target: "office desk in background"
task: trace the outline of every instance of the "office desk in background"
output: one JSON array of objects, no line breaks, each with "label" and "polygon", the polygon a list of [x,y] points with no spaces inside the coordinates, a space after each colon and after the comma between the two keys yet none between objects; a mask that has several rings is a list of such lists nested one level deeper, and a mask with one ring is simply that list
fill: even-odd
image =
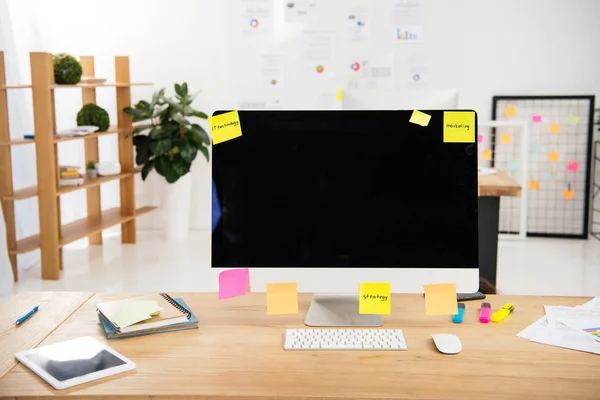
[{"label": "office desk in background", "polygon": [[522,187],[514,180],[499,169],[495,175],[479,175],[479,187],[480,191],[479,206],[479,262],[480,276],[485,278],[494,285],[496,285],[497,269],[498,239],[499,224],[500,196],[519,197],[521,194]]},{"label": "office desk in background", "polygon": [[[0,380],[0,398],[73,398],[91,400],[111,398],[144,399],[314,399],[453,399],[470,400],[493,399],[596,399],[600,390],[600,359],[597,355],[537,344],[514,336],[544,314],[543,305],[559,305],[572,306],[585,303],[587,298],[561,297],[489,296],[488,300],[495,310],[507,302],[515,303],[516,310],[501,324],[482,324],[477,321],[480,302],[467,302],[464,324],[453,324],[449,316],[426,316],[422,295],[392,295],[392,315],[384,316],[385,328],[403,329],[409,351],[286,351],[282,349],[285,328],[301,328],[311,299],[311,294],[299,294],[299,313],[294,315],[267,315],[265,311],[265,293],[252,293],[242,297],[219,301],[216,293],[170,293],[176,297],[183,297],[198,317],[201,329],[107,341],[111,347],[137,363],[137,370],[60,391],[55,390],[22,365],[18,364]],[[94,306],[97,302],[131,297],[136,294],[96,294],[67,319],[39,345],[44,345],[88,335],[105,342]],[[443,355],[436,350],[431,338],[432,333],[456,333],[462,341],[463,351],[456,355]]]}]

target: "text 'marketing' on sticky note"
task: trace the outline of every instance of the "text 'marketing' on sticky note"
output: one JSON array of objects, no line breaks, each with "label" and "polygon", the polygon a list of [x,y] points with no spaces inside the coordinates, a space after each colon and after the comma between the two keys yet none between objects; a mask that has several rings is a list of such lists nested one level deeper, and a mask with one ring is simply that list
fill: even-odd
[{"label": "text 'marketing' on sticky note", "polygon": [[425,127],[429,124],[431,117],[430,115],[417,110],[414,110],[409,121],[411,123],[423,126]]},{"label": "text 'marketing' on sticky note", "polygon": [[554,123],[550,125],[550,133],[553,134],[559,134],[560,132],[560,124]]},{"label": "text 'marketing' on sticky note", "polygon": [[426,308],[426,315],[452,315],[457,314],[458,310],[457,303],[456,284],[452,283],[450,284],[436,284],[424,285]]},{"label": "text 'marketing' on sticky note", "polygon": [[266,292],[267,314],[298,314],[298,303],[297,282],[288,282],[286,283],[268,283],[266,286]]},{"label": "text 'marketing' on sticky note", "polygon": [[475,137],[476,133],[475,131],[476,115],[474,111],[445,111],[443,119],[443,143],[475,143]]},{"label": "text 'marketing' on sticky note", "polygon": [[235,269],[223,271],[219,274],[219,300],[222,300],[245,295],[248,291],[249,273],[248,267],[243,269]]},{"label": "text 'marketing' on sticky note", "polygon": [[391,287],[390,283],[383,283],[366,282],[360,283],[359,290],[359,314],[390,314],[391,310]]},{"label": "text 'marketing' on sticky note", "polygon": [[492,150],[488,149],[482,151],[482,155],[481,156],[482,160],[489,161],[493,160],[492,159]]},{"label": "text 'marketing' on sticky note", "polygon": [[213,141],[213,145],[219,144],[242,136],[241,124],[240,123],[238,110],[236,110],[208,118],[209,125]]},{"label": "text 'marketing' on sticky note", "polygon": [[508,117],[512,117],[516,115],[516,107],[513,105],[507,105],[505,108],[505,116]]}]

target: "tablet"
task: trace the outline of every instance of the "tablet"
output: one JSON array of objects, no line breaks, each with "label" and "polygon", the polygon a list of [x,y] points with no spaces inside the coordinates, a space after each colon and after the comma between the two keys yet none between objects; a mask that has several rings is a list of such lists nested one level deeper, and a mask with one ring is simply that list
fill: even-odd
[{"label": "tablet", "polygon": [[66,341],[21,352],[15,355],[16,359],[25,365],[56,389],[62,389],[123,372],[135,369],[136,364],[107,346],[91,337],[83,337],[77,339]]}]

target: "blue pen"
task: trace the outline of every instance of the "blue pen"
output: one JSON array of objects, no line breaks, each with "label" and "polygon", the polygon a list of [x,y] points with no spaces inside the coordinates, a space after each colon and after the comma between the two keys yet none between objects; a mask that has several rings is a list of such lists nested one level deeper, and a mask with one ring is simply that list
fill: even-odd
[{"label": "blue pen", "polygon": [[20,325],[21,324],[31,317],[34,313],[38,311],[39,307],[37,306],[36,305],[33,309],[26,314],[20,318],[15,322],[16,325]]},{"label": "blue pen", "polygon": [[457,323],[462,323],[464,318],[465,308],[465,304],[463,303],[458,303],[458,314],[452,316],[452,322]]}]

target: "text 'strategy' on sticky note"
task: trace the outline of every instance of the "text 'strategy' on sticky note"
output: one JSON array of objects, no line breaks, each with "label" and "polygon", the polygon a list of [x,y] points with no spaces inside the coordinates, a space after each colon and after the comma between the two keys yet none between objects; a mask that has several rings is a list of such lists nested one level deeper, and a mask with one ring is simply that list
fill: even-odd
[{"label": "text 'strategy' on sticky note", "polygon": [[298,303],[297,282],[287,282],[285,283],[268,283],[266,286],[266,298],[267,314],[298,314]]},{"label": "text 'strategy' on sticky note", "polygon": [[453,315],[458,313],[457,303],[456,284],[452,283],[453,284],[436,284],[424,285],[426,308],[426,315]]},{"label": "text 'strategy' on sticky note", "polygon": [[476,116],[474,111],[444,111],[443,132],[443,143],[475,143],[475,128]]},{"label": "text 'strategy' on sticky note", "polygon": [[248,267],[243,269],[235,269],[222,271],[219,275],[219,300],[222,300],[234,297],[242,296],[246,294],[248,290],[249,275],[249,271]]},{"label": "text 'strategy' on sticky note", "polygon": [[492,159],[492,150],[488,149],[484,150],[483,149],[481,156],[482,160],[489,161],[493,160]]},{"label": "text 'strategy' on sticky note", "polygon": [[359,314],[390,314],[391,310],[391,287],[390,283],[385,283],[366,282],[360,283],[359,290]]},{"label": "text 'strategy' on sticky note", "polygon": [[411,123],[416,124],[422,126],[426,126],[429,124],[431,117],[430,115],[417,110],[414,110],[409,121]]},{"label": "text 'strategy' on sticky note", "polygon": [[214,145],[225,142],[238,137],[242,136],[241,124],[240,123],[238,111],[236,110],[208,118],[208,121]]}]

